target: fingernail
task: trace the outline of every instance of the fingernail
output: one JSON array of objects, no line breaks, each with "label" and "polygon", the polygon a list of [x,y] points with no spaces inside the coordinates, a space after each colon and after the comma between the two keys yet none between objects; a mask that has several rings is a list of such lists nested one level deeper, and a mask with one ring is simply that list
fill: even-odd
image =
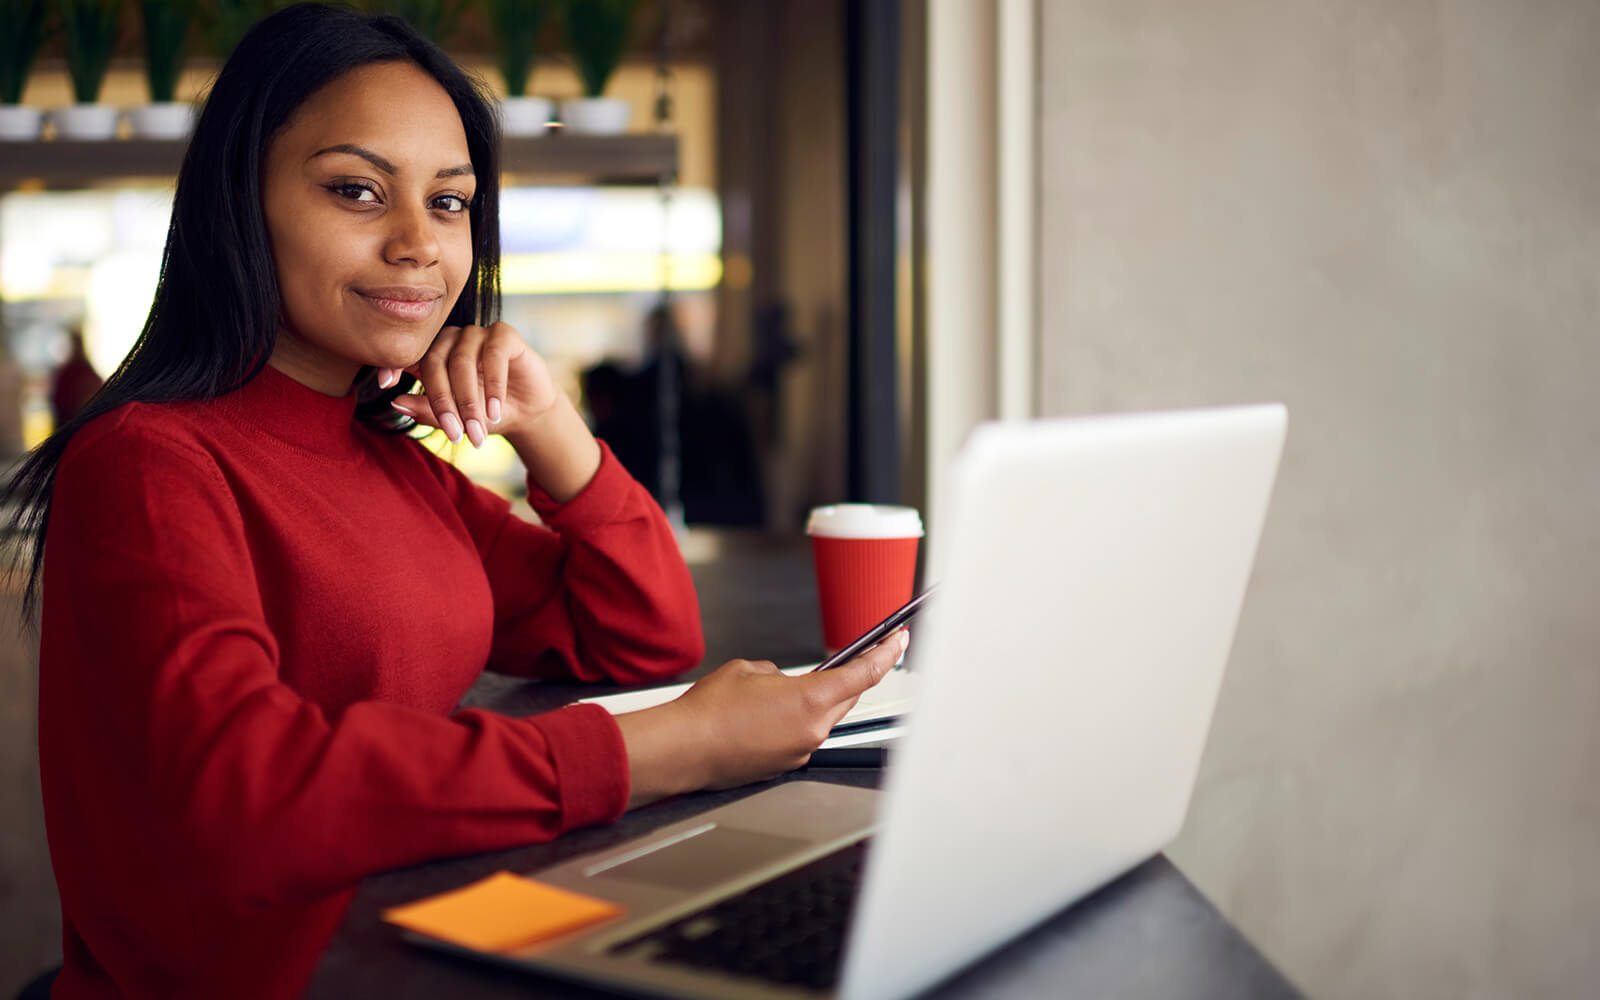
[{"label": "fingernail", "polygon": [[501,419],[501,404],[499,399],[495,397],[490,397],[487,403],[487,413],[490,424],[498,424]]},{"label": "fingernail", "polygon": [[378,383],[381,389],[386,389],[392,386],[397,380],[397,376],[393,369],[384,369],[379,376]]},{"label": "fingernail", "polygon": [[461,438],[463,430],[460,420],[454,413],[446,412],[440,420],[440,426],[451,443],[457,443]]},{"label": "fingernail", "polygon": [[485,435],[483,427],[477,419],[471,417],[466,424],[466,432],[469,439],[475,448],[481,448],[485,439]]},{"label": "fingernail", "polygon": [[899,648],[903,651],[908,648],[909,642],[909,631],[902,629],[899,635]]}]

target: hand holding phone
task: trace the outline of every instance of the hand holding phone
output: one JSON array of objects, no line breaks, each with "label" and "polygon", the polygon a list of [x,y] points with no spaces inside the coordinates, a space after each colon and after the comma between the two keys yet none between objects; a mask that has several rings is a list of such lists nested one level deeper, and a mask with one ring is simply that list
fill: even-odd
[{"label": "hand holding phone", "polygon": [[930,584],[925,590],[875,625],[862,635],[826,659],[810,672],[818,672],[842,665],[893,634],[907,623],[920,609],[938,585]]}]

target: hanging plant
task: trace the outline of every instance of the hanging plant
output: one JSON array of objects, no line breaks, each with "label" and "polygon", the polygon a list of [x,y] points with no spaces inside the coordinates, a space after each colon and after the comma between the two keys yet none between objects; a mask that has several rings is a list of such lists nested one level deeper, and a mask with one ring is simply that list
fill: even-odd
[{"label": "hanging plant", "polygon": [[527,87],[537,60],[537,45],[548,15],[554,5],[550,0],[489,0],[488,7],[495,38],[497,65],[504,79],[508,94],[515,99],[527,96]]},{"label": "hanging plant", "polygon": [[601,97],[609,80],[619,65],[626,47],[637,0],[568,0],[564,13],[565,33],[586,97],[595,98]]},{"label": "hanging plant", "polygon": [[131,108],[125,113],[132,133],[137,138],[162,139],[180,139],[192,130],[196,109],[189,102],[176,102],[177,86],[185,60],[187,39],[197,6],[197,0],[141,0],[140,7],[144,31],[145,67],[151,103],[142,107]]},{"label": "hanging plant", "polygon": [[0,0],[0,104],[15,105],[20,103],[32,65],[43,40],[46,14],[46,0]]},{"label": "hanging plant", "polygon": [[393,14],[405,20],[421,34],[443,49],[458,30],[461,16],[467,5],[467,0],[372,0],[368,9],[375,12]]},{"label": "hanging plant", "polygon": [[117,36],[122,7],[122,0],[61,0],[61,22],[66,45],[66,54],[75,100],[81,104],[97,104]]},{"label": "hanging plant", "polygon": [[527,96],[528,84],[536,62],[539,37],[549,14],[554,10],[557,0],[488,0],[488,13],[495,40],[496,61],[506,85],[508,96],[500,102],[500,120],[503,133],[508,136],[540,136],[545,134],[554,109],[551,101],[546,98]]},{"label": "hanging plant", "polygon": [[187,37],[194,12],[195,0],[141,0],[140,7],[144,31],[146,77],[152,102],[169,103],[174,101],[178,82],[183,67]]},{"label": "hanging plant", "polygon": [[204,19],[204,28],[211,52],[221,61],[226,61],[243,37],[254,24],[282,4],[267,0],[212,0],[206,7],[207,15]]},{"label": "hanging plant", "polygon": [[46,0],[0,0],[0,141],[31,141],[40,138],[43,126],[43,115],[41,109],[20,105],[31,68],[45,34]]},{"label": "hanging plant", "polygon": [[107,140],[115,135],[119,115],[116,108],[98,102],[117,36],[124,3],[120,0],[59,0],[59,16],[64,39],[69,74],[76,103],[53,111],[51,115],[58,137],[71,140]]}]

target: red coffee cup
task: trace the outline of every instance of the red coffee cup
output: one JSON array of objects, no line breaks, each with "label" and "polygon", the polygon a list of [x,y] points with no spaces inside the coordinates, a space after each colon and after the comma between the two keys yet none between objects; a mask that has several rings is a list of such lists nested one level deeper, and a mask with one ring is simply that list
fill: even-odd
[{"label": "red coffee cup", "polygon": [[830,652],[842,648],[908,601],[913,594],[917,553],[923,527],[916,508],[868,504],[840,504],[812,509],[805,529],[812,543],[825,648]]}]

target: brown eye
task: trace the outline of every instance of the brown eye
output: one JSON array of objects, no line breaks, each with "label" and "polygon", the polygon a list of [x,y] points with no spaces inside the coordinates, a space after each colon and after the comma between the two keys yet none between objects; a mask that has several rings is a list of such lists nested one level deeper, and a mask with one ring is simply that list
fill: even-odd
[{"label": "brown eye", "polygon": [[346,200],[371,203],[377,201],[377,193],[365,185],[346,182],[327,185],[327,189]]}]

